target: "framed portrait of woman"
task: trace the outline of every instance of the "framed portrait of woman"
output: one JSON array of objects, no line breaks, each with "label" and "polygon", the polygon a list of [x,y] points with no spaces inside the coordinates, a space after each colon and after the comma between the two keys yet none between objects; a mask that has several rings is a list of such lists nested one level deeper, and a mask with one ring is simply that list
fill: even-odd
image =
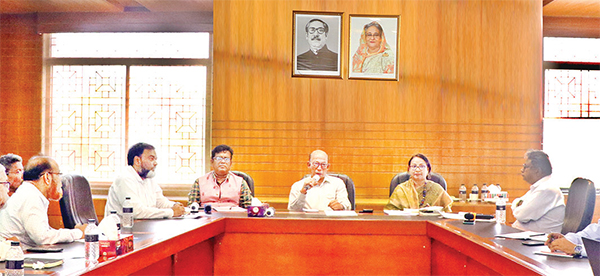
[{"label": "framed portrait of woman", "polygon": [[293,11],[293,55],[292,76],[299,77],[326,77],[341,78],[341,47],[342,13],[322,12],[313,12]]},{"label": "framed portrait of woman", "polygon": [[400,15],[387,16],[355,15],[350,15],[349,54],[349,78],[354,79],[367,79],[398,80],[399,76],[398,69],[398,57],[400,21]]}]

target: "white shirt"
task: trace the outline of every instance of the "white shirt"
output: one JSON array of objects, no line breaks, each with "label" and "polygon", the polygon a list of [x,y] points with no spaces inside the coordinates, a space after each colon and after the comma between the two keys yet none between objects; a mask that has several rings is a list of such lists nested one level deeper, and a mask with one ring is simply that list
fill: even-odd
[{"label": "white shirt", "polygon": [[54,229],[49,226],[47,213],[49,204],[48,200],[31,182],[24,182],[9,199],[4,208],[0,209],[0,236],[7,238],[13,236],[17,237],[23,244],[30,246],[45,244],[52,244],[64,242],[71,242],[81,238],[83,234],[81,230],[77,229]]},{"label": "white shirt", "polygon": [[[533,231],[546,233],[555,232],[561,232],[565,211],[564,197],[558,186],[553,183],[551,176],[547,176],[542,178],[532,185],[527,193],[523,197],[515,199],[512,204],[513,215],[516,220],[512,226],[519,229],[527,231]],[[521,205],[517,206],[521,201]]]},{"label": "white shirt", "polygon": [[585,237],[589,239],[600,241],[600,221],[599,219],[598,223],[592,223],[582,230],[576,233],[566,233],[565,238],[574,244],[583,246],[582,247],[582,254],[583,256],[587,256],[587,254],[583,245],[582,237]]},{"label": "white shirt", "polygon": [[174,214],[172,208],[175,202],[170,201],[163,195],[162,190],[159,185],[154,182],[152,178],[142,179],[132,166],[128,166],[123,173],[114,181],[109,190],[107,202],[105,206],[105,214],[109,214],[111,210],[115,210],[120,215],[122,215],[123,203],[126,197],[131,197],[131,201],[133,206],[133,215],[135,219],[154,218],[172,218]]},{"label": "white shirt", "polygon": [[336,177],[325,175],[323,182],[319,185],[311,187],[305,195],[300,192],[305,185],[304,179],[301,180],[293,184],[290,191],[288,208],[289,210],[300,211],[304,208],[306,209],[329,210],[333,210],[328,205],[332,200],[336,200],[342,204],[345,210],[349,210],[351,209],[345,184],[342,180]]}]

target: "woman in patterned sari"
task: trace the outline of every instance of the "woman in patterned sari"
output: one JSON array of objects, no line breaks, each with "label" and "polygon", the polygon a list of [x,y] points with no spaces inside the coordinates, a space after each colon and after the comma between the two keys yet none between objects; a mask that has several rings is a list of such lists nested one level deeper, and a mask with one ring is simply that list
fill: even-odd
[{"label": "woman in patterned sari", "polygon": [[373,21],[364,26],[360,41],[360,45],[353,57],[352,64],[352,71],[358,73],[379,73],[377,74],[387,73],[394,74],[394,55],[386,39],[381,26],[378,22]]},{"label": "woman in patterned sari", "polygon": [[419,153],[412,156],[408,163],[408,172],[410,176],[409,180],[397,186],[391,196],[388,203],[384,208],[386,210],[402,210],[406,208],[415,209],[432,206],[441,206],[445,212],[450,212],[451,208],[452,200],[442,186],[434,182],[427,179],[431,168],[430,162],[425,155]]}]

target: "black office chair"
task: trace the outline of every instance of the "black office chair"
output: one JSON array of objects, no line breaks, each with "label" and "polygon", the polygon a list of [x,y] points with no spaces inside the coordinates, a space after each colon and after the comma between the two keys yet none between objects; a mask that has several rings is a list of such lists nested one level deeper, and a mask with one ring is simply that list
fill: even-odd
[{"label": "black office chair", "polygon": [[[350,177],[344,174],[334,173],[328,173],[328,175],[336,177],[340,179],[344,182],[348,194],[348,198],[351,204],[351,210],[355,210],[355,189],[353,181]],[[310,177],[310,174],[307,174],[303,177]]]},{"label": "black office chair", "polygon": [[249,175],[243,172],[239,171],[230,171],[234,174],[238,176],[243,178],[247,183],[251,192],[251,193],[254,198],[254,182],[253,178]]},{"label": "black office chair", "polygon": [[86,224],[90,218],[98,221],[94,206],[90,185],[86,178],[80,175],[64,175],[62,178],[63,197],[59,200],[64,227],[67,228],[73,229],[76,224]]},{"label": "black office chair", "polygon": [[595,207],[596,193],[595,186],[593,182],[587,179],[581,178],[575,178],[569,189],[567,203],[565,209],[565,215],[561,233],[566,234],[570,232],[577,232],[582,230],[591,223]]},{"label": "black office chair", "polygon": [[[394,176],[390,183],[389,196],[391,196],[393,192],[397,185],[398,185],[409,180],[410,176],[408,172],[401,172]],[[439,174],[432,172],[430,172],[429,179],[430,180],[439,184],[445,189],[443,190],[447,190],[446,183],[445,179]]]},{"label": "black office chair", "polygon": [[348,176],[344,174],[332,173],[327,174],[338,178],[339,178],[343,181],[346,186],[346,189],[348,194],[348,198],[351,204],[351,210],[355,210],[355,187],[352,179]]}]

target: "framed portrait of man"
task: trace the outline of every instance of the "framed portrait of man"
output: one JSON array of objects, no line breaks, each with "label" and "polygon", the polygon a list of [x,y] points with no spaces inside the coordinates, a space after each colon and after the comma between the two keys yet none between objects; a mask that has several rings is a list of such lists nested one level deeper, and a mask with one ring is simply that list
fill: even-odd
[{"label": "framed portrait of man", "polygon": [[292,76],[299,77],[326,77],[341,78],[341,49],[342,13],[320,12],[313,12],[293,11],[293,55]]},{"label": "framed portrait of man", "polygon": [[398,55],[399,41],[400,19],[400,15],[388,16],[350,15],[349,54],[349,64],[348,77],[352,79],[367,79],[398,80],[399,76],[398,69]]}]

